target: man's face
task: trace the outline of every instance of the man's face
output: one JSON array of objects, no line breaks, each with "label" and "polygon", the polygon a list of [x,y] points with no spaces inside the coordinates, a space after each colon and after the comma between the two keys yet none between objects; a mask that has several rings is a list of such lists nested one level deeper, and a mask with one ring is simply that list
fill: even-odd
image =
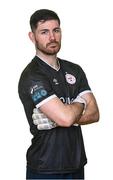
[{"label": "man's face", "polygon": [[37,28],[34,33],[35,43],[36,49],[40,50],[43,53],[47,55],[53,55],[57,54],[60,49],[61,45],[61,30],[59,24],[57,20],[48,20],[44,22],[43,21],[38,23]]}]

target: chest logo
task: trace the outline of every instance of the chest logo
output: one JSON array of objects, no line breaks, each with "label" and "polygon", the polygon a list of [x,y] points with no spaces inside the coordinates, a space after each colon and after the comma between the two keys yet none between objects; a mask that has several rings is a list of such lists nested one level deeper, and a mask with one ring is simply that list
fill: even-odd
[{"label": "chest logo", "polygon": [[57,85],[59,84],[57,79],[55,78],[54,77],[53,82],[56,86]]},{"label": "chest logo", "polygon": [[70,84],[75,84],[76,80],[76,78],[72,75],[67,73],[65,76],[66,77],[66,81]]}]

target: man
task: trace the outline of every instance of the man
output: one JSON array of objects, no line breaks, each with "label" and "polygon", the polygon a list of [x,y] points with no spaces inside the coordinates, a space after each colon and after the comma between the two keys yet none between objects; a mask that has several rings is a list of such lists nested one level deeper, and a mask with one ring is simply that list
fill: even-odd
[{"label": "man", "polygon": [[93,123],[99,121],[99,113],[96,101],[94,96],[88,84],[88,82],[84,72],[80,66],[67,61],[61,59],[56,56],[59,51],[61,46],[61,35],[60,20],[57,14],[50,10],[42,9],[37,11],[31,16],[30,20],[31,32],[29,32],[29,36],[31,40],[34,44],[36,49],[36,55],[33,59],[24,70],[20,78],[19,85],[19,95],[24,107],[27,118],[30,126],[30,130],[33,136],[32,144],[27,152],[27,172],[26,179],[84,179],[84,166],[87,162],[82,135],[81,129],[81,125]]}]

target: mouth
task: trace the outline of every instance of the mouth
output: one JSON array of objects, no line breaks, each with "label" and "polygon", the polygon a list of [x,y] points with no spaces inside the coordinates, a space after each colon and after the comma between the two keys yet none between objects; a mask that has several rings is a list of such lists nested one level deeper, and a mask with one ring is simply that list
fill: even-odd
[{"label": "mouth", "polygon": [[51,45],[48,47],[52,48],[56,48],[58,46],[56,45]]},{"label": "mouth", "polygon": [[54,48],[59,45],[58,44],[57,42],[51,42],[53,43],[50,43],[46,46],[49,47],[47,46]]}]

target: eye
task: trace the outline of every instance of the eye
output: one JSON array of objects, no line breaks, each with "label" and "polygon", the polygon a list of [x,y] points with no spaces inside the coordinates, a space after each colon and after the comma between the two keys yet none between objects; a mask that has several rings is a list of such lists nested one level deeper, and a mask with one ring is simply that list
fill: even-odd
[{"label": "eye", "polygon": [[54,32],[59,33],[61,32],[61,29],[60,28],[56,28],[55,30],[54,28]]},{"label": "eye", "polygon": [[44,30],[42,31],[41,32],[42,36],[44,34],[48,34],[48,30]]},{"label": "eye", "polygon": [[46,34],[48,32],[44,31],[42,32],[40,33],[42,34]]}]

